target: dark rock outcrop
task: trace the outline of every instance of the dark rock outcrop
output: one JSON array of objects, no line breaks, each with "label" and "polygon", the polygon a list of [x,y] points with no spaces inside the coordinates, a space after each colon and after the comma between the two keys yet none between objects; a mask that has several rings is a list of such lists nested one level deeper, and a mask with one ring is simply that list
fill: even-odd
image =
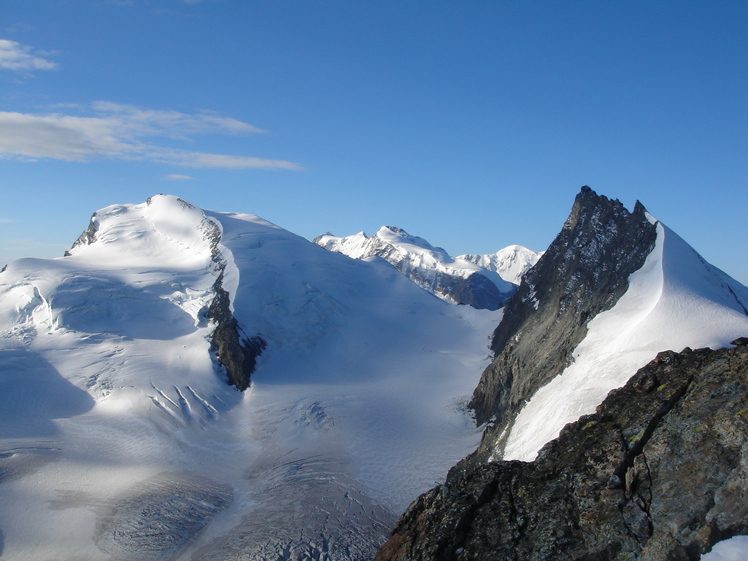
[{"label": "dark rock outcrop", "polygon": [[442,292],[458,304],[471,306],[477,309],[497,310],[506,298],[506,294],[502,294],[493,282],[484,275],[478,273],[474,273],[466,278],[444,275],[439,280],[439,286]]},{"label": "dark rock outcrop", "polygon": [[222,287],[223,271],[221,271],[213,288],[215,296],[207,312],[207,317],[216,324],[212,337],[212,345],[220,362],[226,370],[229,384],[235,386],[238,390],[243,391],[249,387],[250,377],[256,366],[256,359],[266,347],[266,341],[259,336],[247,337],[241,329],[231,311],[229,293]]},{"label": "dark rock outcrop", "polygon": [[645,209],[638,201],[631,213],[619,201],[600,196],[585,185],[577,196],[570,214],[561,231],[535,266],[528,271],[515,294],[506,302],[503,320],[495,331],[492,346],[495,358],[483,374],[470,402],[478,422],[495,421],[485,432],[483,445],[467,462],[480,462],[486,460],[489,452],[501,447],[500,436],[506,434],[521,406],[542,386],[562,372],[571,361],[573,351],[586,335],[588,323],[599,313],[611,308],[628,288],[628,277],[642,266],[656,241],[656,227],[647,218]]},{"label": "dark rock outcrop", "polygon": [[624,387],[612,391],[596,412],[566,426],[558,438],[545,446],[534,463],[498,462],[452,472],[446,483],[423,495],[409,507],[376,557],[376,561],[435,560],[591,560],[695,561],[717,541],[748,532],[748,347],[741,338],[734,349],[667,351],[636,373]]},{"label": "dark rock outcrop", "polygon": [[[71,247],[71,250],[81,245],[90,245],[96,240],[96,236],[99,227],[97,214],[95,212],[91,218],[88,227],[81,234]],[[66,250],[64,254],[65,257],[70,256],[70,250]]]}]

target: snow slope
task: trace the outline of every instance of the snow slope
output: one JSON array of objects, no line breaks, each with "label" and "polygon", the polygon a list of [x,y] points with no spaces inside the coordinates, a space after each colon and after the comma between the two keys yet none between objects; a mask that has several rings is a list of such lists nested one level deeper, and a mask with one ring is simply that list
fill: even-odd
[{"label": "snow slope", "polygon": [[331,251],[339,252],[355,259],[363,259],[375,256],[383,258],[423,288],[448,301],[453,301],[439,286],[439,274],[462,278],[466,278],[475,273],[479,273],[491,280],[502,294],[510,295],[515,289],[523,272],[538,260],[540,255],[520,246],[511,246],[495,254],[452,257],[442,248],[433,246],[422,238],[410,235],[401,228],[382,226],[373,237],[362,232],[346,237],[338,237],[328,234],[317,237],[314,242]]},{"label": "snow slope", "polygon": [[596,316],[589,324],[587,335],[574,352],[573,361],[562,374],[537,391],[520,412],[508,436],[503,459],[533,460],[542,446],[557,436],[564,425],[594,411],[611,390],[624,384],[630,376],[664,350],[680,351],[685,348],[722,347],[739,337],[748,335],[748,289],[721,271],[710,265],[673,231],[651,218],[658,228],[656,245],[641,268],[630,276],[628,290],[613,308]]},{"label": "snow slope", "polygon": [[[255,216],[204,211],[174,197],[159,194],[143,204],[110,206],[94,214],[92,243],[78,243],[66,258],[18,260],[0,274],[0,505],[0,555],[7,560],[265,559],[296,555],[312,559],[371,558],[397,516],[413,498],[443,478],[448,468],[474,448],[480,437],[463,407],[488,360],[489,336],[502,313],[450,305],[427,294],[386,264],[352,260],[321,248]],[[268,342],[249,390],[242,394],[226,384],[225,374],[210,353],[211,324],[205,317],[220,270],[237,319],[247,335],[260,335]]]}]

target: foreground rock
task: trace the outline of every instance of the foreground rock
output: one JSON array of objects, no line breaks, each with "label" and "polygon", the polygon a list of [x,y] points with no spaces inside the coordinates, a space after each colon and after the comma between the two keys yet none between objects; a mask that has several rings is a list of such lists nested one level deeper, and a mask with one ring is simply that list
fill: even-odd
[{"label": "foreground rock", "polygon": [[624,387],[611,392],[595,413],[565,427],[559,438],[545,446],[534,463],[500,462],[453,470],[445,484],[423,495],[408,508],[375,560],[625,560],[696,560],[718,541],[748,532],[748,339],[741,338],[734,349],[664,352],[630,379]]}]

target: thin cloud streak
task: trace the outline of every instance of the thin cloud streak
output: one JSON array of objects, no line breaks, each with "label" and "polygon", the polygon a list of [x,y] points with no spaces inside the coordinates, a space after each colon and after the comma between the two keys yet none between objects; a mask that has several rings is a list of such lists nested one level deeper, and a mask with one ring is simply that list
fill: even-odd
[{"label": "thin cloud streak", "polygon": [[193,168],[254,169],[278,169],[301,170],[301,166],[288,161],[237,155],[214,154],[164,147],[144,140],[159,138],[187,140],[198,134],[258,134],[264,131],[247,123],[211,112],[188,114],[175,111],[160,111],[107,102],[96,102],[91,106],[95,116],[84,116],[56,113],[42,115],[0,111],[0,157],[29,161],[46,158],[76,162],[86,162],[96,158],[150,161]]},{"label": "thin cloud streak", "polygon": [[172,151],[170,152],[163,152],[161,156],[154,157],[155,161],[195,168],[213,168],[236,169],[252,168],[257,169],[283,169],[301,171],[303,167],[291,162],[280,160],[263,159],[254,157],[213,154],[193,152]]},{"label": "thin cloud streak", "polygon": [[170,181],[192,180],[195,178],[187,175],[175,174],[168,174],[164,176],[164,179]]},{"label": "thin cloud streak", "polygon": [[35,53],[32,47],[10,40],[4,39],[0,39],[0,69],[4,69],[27,74],[34,70],[57,70],[58,64],[44,58],[39,55],[48,56],[48,54],[43,52]]},{"label": "thin cloud streak", "polygon": [[133,135],[142,136],[166,136],[174,138],[185,138],[193,134],[258,134],[264,131],[247,123],[228,117],[224,117],[214,112],[202,112],[195,115],[191,115],[171,110],[155,110],[145,109],[129,105],[98,101],[92,104],[93,110],[104,118],[115,119],[121,127],[128,129]]}]

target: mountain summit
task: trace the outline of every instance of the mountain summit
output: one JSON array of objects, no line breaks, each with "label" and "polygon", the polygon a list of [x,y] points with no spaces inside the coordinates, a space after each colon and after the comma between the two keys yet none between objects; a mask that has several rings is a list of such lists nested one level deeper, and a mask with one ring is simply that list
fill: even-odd
[{"label": "mountain summit", "polygon": [[721,347],[748,332],[748,289],[708,263],[670,229],[650,215],[638,201],[631,213],[618,201],[607,199],[586,187],[581,190],[562,229],[538,263],[528,272],[515,296],[506,304],[503,320],[495,332],[492,347],[497,356],[482,377],[471,402],[480,422],[495,421],[484,447],[493,446],[492,457],[531,460],[542,445],[556,436],[563,426],[595,408],[610,390],[623,384],[635,372],[663,350],[680,350],[686,347]]}]

